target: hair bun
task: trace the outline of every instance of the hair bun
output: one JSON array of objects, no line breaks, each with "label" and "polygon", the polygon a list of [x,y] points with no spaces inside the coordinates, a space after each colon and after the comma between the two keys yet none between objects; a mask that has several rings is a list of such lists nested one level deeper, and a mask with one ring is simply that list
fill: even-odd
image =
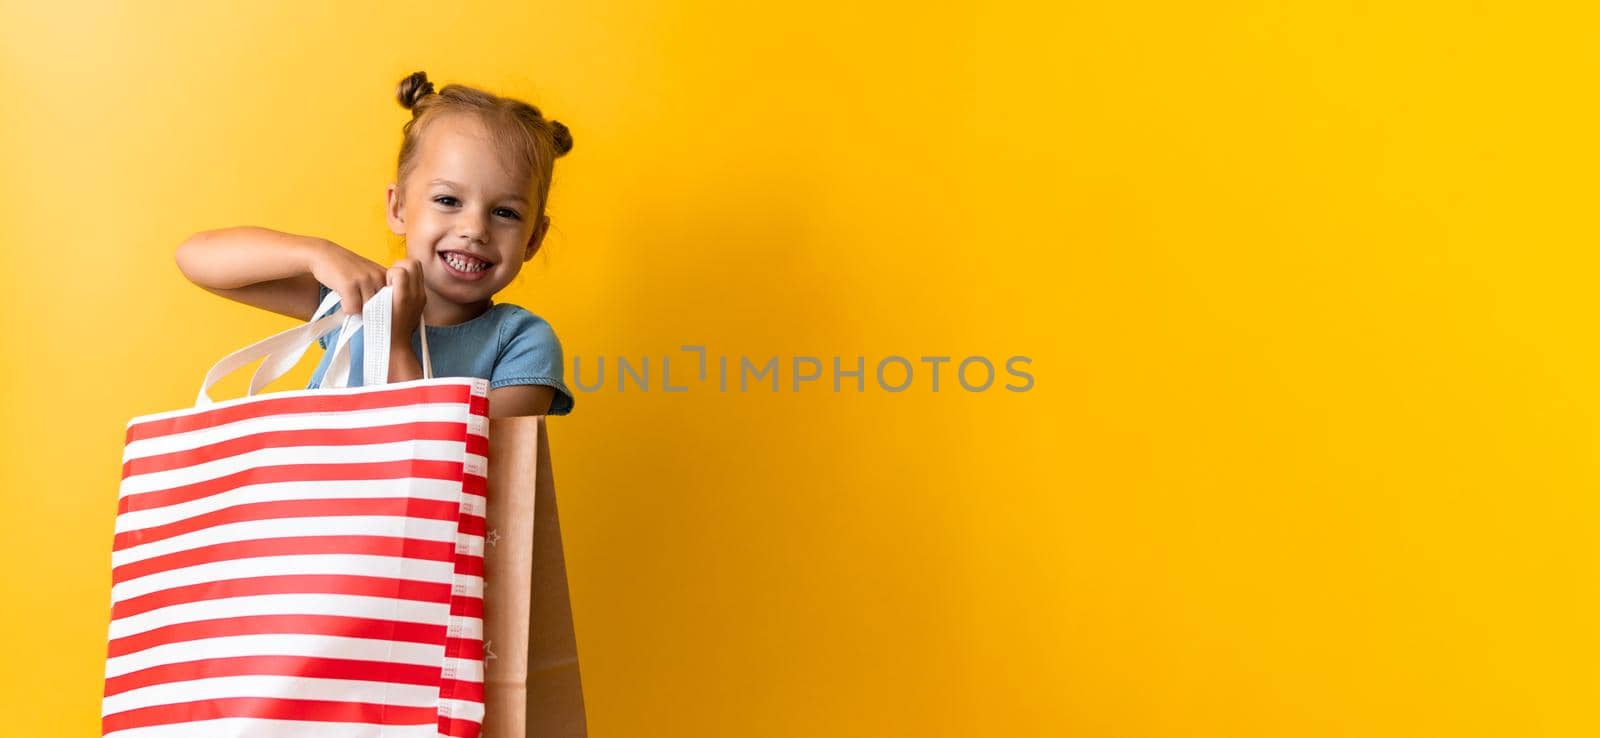
[{"label": "hair bun", "polygon": [[558,157],[566,154],[573,148],[573,140],[570,131],[565,125],[558,121],[554,120],[550,120],[555,153]]},{"label": "hair bun", "polygon": [[425,71],[417,71],[403,79],[400,83],[397,90],[397,97],[401,106],[407,109],[413,109],[423,97],[434,92],[434,85],[428,80]]}]

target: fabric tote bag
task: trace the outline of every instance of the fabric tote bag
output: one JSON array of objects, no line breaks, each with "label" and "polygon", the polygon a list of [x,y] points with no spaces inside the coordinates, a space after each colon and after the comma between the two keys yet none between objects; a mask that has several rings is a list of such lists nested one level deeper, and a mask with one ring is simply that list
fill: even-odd
[{"label": "fabric tote bag", "polygon": [[[337,297],[331,294],[307,323],[230,354],[207,373],[194,407],[134,418],[128,425],[112,555],[112,592],[101,733],[120,738],[412,738],[478,735],[483,717],[483,568],[488,440],[487,381],[477,378],[433,378],[424,335],[422,380],[387,384],[390,296],[386,288],[368,302],[361,317],[330,314]],[[263,394],[260,390],[294,365],[313,341],[339,330],[324,388]],[[262,358],[247,397],[214,403],[207,393],[219,378]],[[350,335],[366,329],[363,387],[347,387]]]}]

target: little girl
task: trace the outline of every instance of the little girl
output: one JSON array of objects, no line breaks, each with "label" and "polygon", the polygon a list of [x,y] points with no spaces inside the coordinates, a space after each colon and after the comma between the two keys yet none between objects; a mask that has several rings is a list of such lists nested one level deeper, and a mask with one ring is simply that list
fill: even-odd
[{"label": "little girl", "polygon": [[[572,150],[572,136],[561,122],[545,119],[535,106],[461,85],[447,85],[437,94],[424,72],[416,72],[399,83],[398,101],[414,115],[404,126],[396,182],[388,185],[386,216],[392,232],[405,237],[407,257],[388,269],[330,241],[249,226],[200,232],[179,245],[175,259],[186,277],[211,293],[307,321],[329,292],[336,293],[344,313],[360,315],[364,302],[385,286],[392,287],[393,335],[411,335],[411,342],[393,342],[389,375],[391,382],[421,379],[419,322],[425,323],[434,376],[474,376],[490,380],[490,417],[570,413],[575,400],[563,382],[563,354],[550,324],[518,305],[491,301],[538,251],[550,222],[544,211],[554,160]],[[360,386],[364,329],[352,338],[349,386]],[[319,386],[332,354],[326,351],[308,387]],[[320,340],[326,350],[334,335]]]}]

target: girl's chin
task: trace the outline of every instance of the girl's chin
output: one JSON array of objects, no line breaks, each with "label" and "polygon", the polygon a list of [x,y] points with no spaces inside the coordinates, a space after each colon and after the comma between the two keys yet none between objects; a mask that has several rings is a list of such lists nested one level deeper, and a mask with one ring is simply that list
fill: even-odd
[{"label": "girl's chin", "polygon": [[490,298],[495,292],[494,286],[487,280],[475,283],[464,283],[452,281],[449,277],[445,277],[439,283],[427,285],[427,292],[430,300],[435,299],[458,304],[470,304],[480,302]]}]

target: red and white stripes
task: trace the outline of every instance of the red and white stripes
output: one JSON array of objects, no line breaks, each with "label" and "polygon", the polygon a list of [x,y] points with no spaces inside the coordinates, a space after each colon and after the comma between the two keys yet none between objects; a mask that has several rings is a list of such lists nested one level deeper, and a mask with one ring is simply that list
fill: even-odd
[{"label": "red and white stripes", "polygon": [[102,724],[103,735],[121,738],[284,738],[305,735],[375,738],[476,737],[483,717],[482,591],[487,454],[487,381],[473,378],[441,378],[368,387],[278,393],[134,419],[129,423],[112,559],[112,600]]}]

